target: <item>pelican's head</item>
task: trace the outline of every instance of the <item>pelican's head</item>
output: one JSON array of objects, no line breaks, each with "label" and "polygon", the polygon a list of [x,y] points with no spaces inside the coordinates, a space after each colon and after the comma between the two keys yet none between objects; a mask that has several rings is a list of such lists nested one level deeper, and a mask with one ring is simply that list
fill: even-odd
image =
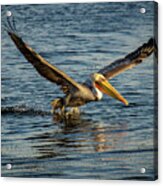
[{"label": "pelican's head", "polygon": [[122,102],[126,105],[128,105],[128,101],[112,86],[103,75],[98,73],[95,73],[91,75],[91,78],[93,82],[94,87],[99,90],[99,91],[108,95]]}]

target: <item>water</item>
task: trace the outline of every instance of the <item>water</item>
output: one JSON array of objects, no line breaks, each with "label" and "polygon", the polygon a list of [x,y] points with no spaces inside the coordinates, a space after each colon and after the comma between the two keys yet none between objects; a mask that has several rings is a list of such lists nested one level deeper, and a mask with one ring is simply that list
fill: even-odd
[{"label": "water", "polygon": [[[155,135],[154,114],[155,110],[154,103],[154,81],[153,56],[149,57],[145,62],[137,67],[114,78],[111,82],[131,104],[127,107],[116,101],[106,96],[99,102],[87,104],[86,106],[81,107],[81,117],[75,120],[62,122],[53,117],[50,112],[50,103],[53,99],[63,95],[60,91],[58,87],[39,76],[33,67],[29,64],[15,47],[5,31],[2,28],[2,148],[2,176],[21,177],[40,177],[106,179],[128,179],[153,180],[157,177],[155,156],[157,151],[157,147],[154,140]],[[12,11],[15,17],[17,29],[24,40],[51,63],[64,71],[77,81],[85,80],[89,74],[97,71],[104,66],[134,50],[153,36],[153,2],[139,3],[110,3],[88,4],[66,4],[44,5],[26,5],[2,6],[2,21],[5,20],[5,11],[8,10]],[[142,7],[146,8],[146,14],[140,14],[138,10]],[[8,163],[12,164],[12,170],[5,169]],[[139,173],[142,167],[146,168],[146,174]]]}]

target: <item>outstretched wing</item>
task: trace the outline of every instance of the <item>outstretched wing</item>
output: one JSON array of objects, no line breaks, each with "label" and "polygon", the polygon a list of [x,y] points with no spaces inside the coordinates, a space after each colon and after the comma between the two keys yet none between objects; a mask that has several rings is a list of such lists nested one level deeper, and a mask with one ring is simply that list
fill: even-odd
[{"label": "outstretched wing", "polygon": [[61,86],[61,88],[65,94],[67,94],[75,89],[79,89],[80,85],[66,74],[65,73],[49,63],[41,56],[37,53],[20,38],[17,34],[12,31],[8,31],[8,33],[12,40],[15,44],[19,50],[29,62],[33,65],[40,75],[44,77],[50,81],[57,84]]},{"label": "outstretched wing", "polygon": [[103,74],[107,79],[110,79],[117,75],[118,75],[123,72],[134,67],[135,66],[141,63],[142,63],[143,60],[149,56],[150,56],[154,51],[157,56],[157,48],[155,40],[152,37],[148,42],[139,47],[138,49],[124,57],[124,58],[119,59],[107,66],[102,69],[97,73],[99,73]]}]

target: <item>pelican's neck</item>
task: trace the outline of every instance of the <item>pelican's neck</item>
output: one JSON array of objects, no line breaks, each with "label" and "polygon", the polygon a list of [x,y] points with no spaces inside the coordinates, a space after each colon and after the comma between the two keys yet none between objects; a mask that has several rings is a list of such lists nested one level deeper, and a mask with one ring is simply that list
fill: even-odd
[{"label": "pelican's neck", "polygon": [[86,86],[90,87],[90,88],[92,92],[96,98],[96,100],[101,100],[103,96],[103,94],[96,86],[94,82],[95,81],[93,81],[90,79],[89,78],[86,82]]},{"label": "pelican's neck", "polygon": [[101,100],[103,96],[103,94],[97,87],[96,89],[96,85],[95,87],[94,85],[95,95],[97,99],[97,100]]}]

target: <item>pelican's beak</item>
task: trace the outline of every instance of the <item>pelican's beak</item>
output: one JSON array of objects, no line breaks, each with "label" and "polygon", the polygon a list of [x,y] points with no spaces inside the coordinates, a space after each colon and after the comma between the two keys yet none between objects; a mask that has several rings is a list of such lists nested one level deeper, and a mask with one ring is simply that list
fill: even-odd
[{"label": "pelican's beak", "polygon": [[101,81],[97,83],[95,83],[98,89],[102,92],[122,102],[127,106],[129,104],[127,100],[112,86],[107,80],[103,80],[105,81]]}]

